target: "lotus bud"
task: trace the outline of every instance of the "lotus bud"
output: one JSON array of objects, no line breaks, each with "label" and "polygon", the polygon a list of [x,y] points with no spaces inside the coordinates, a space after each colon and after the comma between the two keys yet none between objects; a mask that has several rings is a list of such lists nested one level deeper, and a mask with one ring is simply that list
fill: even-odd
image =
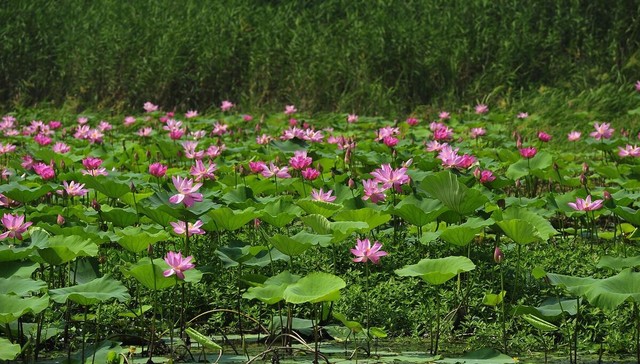
[{"label": "lotus bud", "polygon": [[147,160],[151,160],[152,155],[151,154],[150,150],[147,150],[146,152],[146,156]]},{"label": "lotus bud", "polygon": [[586,185],[587,183],[587,179],[584,173],[583,172],[580,176],[580,182],[582,185]]},{"label": "lotus bud", "polygon": [[587,163],[586,162],[582,164],[582,173],[586,173],[585,174],[589,172],[589,167]]},{"label": "lotus bud", "polygon": [[500,248],[496,245],[493,256],[495,263],[499,264],[503,261],[504,257],[504,255]]},{"label": "lotus bud", "polygon": [[147,250],[148,256],[152,256],[154,251],[153,245],[151,244],[149,244],[147,248]]},{"label": "lotus bud", "polygon": [[100,212],[101,210],[101,206],[99,202],[95,199],[93,199],[91,203],[92,208],[96,211]]},{"label": "lotus bud", "polygon": [[62,215],[58,214],[57,217],[57,221],[56,219],[57,224],[61,226],[64,225],[65,221],[64,217]]},{"label": "lotus bud", "polygon": [[559,169],[559,168],[558,164],[554,162],[553,164],[553,168],[555,172],[556,170],[556,173]]},{"label": "lotus bud", "polygon": [[611,200],[612,198],[612,196],[610,192],[605,190],[603,193],[603,196],[605,200]]},{"label": "lotus bud", "polygon": [[350,189],[354,189],[356,187],[355,184],[354,180],[351,178],[349,178],[348,182],[348,186]]},{"label": "lotus bud", "polygon": [[136,193],[136,187],[134,183],[132,182],[131,181],[129,188],[130,186],[130,190],[132,193]]}]

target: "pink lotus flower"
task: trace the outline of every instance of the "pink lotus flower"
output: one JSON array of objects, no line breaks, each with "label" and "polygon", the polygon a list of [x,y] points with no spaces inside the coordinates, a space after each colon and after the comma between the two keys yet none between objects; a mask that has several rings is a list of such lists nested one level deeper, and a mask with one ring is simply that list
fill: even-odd
[{"label": "pink lotus flower", "polygon": [[527,112],[522,112],[518,113],[516,117],[519,119],[525,119],[529,117],[529,116]]},{"label": "pink lotus flower", "polygon": [[71,197],[78,196],[84,196],[87,192],[88,194],[89,190],[84,188],[85,185],[72,181],[68,184],[67,181],[63,181],[63,183],[64,191],[58,191],[59,194],[65,194],[66,192],[66,195]]},{"label": "pink lotus flower", "polygon": [[88,118],[88,117],[81,116],[77,118],[77,123],[81,125],[87,124],[89,119]]},{"label": "pink lotus flower", "polygon": [[253,120],[253,116],[252,115],[244,114],[243,116],[242,114],[243,121],[248,122]]},{"label": "pink lotus flower", "polygon": [[59,128],[63,125],[62,124],[60,121],[56,121],[55,120],[51,121],[47,124],[49,128],[54,130]]},{"label": "pink lotus flower", "polygon": [[169,251],[164,259],[166,263],[170,266],[170,269],[165,270],[163,273],[164,277],[169,277],[175,274],[179,279],[185,279],[184,272],[188,270],[192,269],[196,266],[190,261],[194,258],[190,256],[183,258],[180,252],[175,252]]},{"label": "pink lotus flower", "polygon": [[194,110],[188,110],[185,114],[185,118],[190,119],[190,118],[194,118],[198,116],[198,111]]},{"label": "pink lotus flower", "polygon": [[221,136],[227,133],[228,131],[228,125],[223,123],[216,122],[214,125],[214,127],[211,133],[212,135]]},{"label": "pink lotus flower", "polygon": [[322,188],[319,190],[312,189],[311,194],[311,199],[317,201],[327,202],[331,202],[335,201],[336,197],[337,196],[332,196],[333,190],[329,190],[325,193]]},{"label": "pink lotus flower", "polygon": [[312,158],[307,156],[307,152],[305,151],[295,151],[293,156],[289,161],[291,168],[299,170],[303,169],[311,165],[313,161]]},{"label": "pink lotus flower", "polygon": [[525,147],[527,148],[523,148],[519,149],[521,156],[527,159],[533,158],[537,153],[537,149],[534,147]]},{"label": "pink lotus flower", "polygon": [[596,130],[589,135],[593,137],[597,140],[606,139],[610,139],[612,136],[615,129],[614,129],[610,127],[610,123],[601,123],[596,122],[594,123],[594,127]]},{"label": "pink lotus flower", "polygon": [[81,170],[82,175],[87,175],[96,176],[101,175],[106,176],[108,174],[105,168],[99,168],[103,161],[98,158],[88,157],[84,159],[83,158],[82,163],[86,170]]},{"label": "pink lotus flower", "polygon": [[164,177],[168,168],[168,167],[160,163],[154,163],[150,165],[149,166],[149,173],[154,176],[158,178]]},{"label": "pink lotus flower", "polygon": [[150,137],[152,133],[153,129],[150,127],[144,127],[140,129],[139,129],[137,133],[139,137]]},{"label": "pink lotus flower", "polygon": [[309,167],[301,171],[301,174],[303,178],[307,180],[312,181],[318,178],[320,174],[320,172],[314,168],[311,168]]},{"label": "pink lotus flower", "polygon": [[442,125],[435,127],[435,130],[433,130],[433,139],[436,140],[440,141],[451,140],[453,137],[453,130],[447,126],[443,125]]},{"label": "pink lotus flower", "polygon": [[357,239],[357,243],[355,249],[350,250],[355,257],[352,262],[359,262],[366,263],[370,261],[375,264],[379,263],[380,258],[384,256],[388,255],[388,253],[382,250],[382,244],[377,241],[374,242],[373,247],[368,239],[362,239],[364,240]]},{"label": "pink lotus flower", "polygon": [[16,147],[15,145],[8,143],[6,144],[0,143],[0,155],[11,153],[15,151]]},{"label": "pink lotus flower", "polygon": [[449,145],[444,145],[440,150],[437,158],[441,160],[443,167],[448,168],[466,169],[473,165],[477,159],[473,156],[468,154],[460,155],[458,153],[459,148],[453,148]]},{"label": "pink lotus flower", "polygon": [[587,195],[586,199],[577,198],[575,203],[571,202],[567,204],[575,210],[580,211],[591,211],[599,209],[603,206],[603,200],[599,200],[591,201],[591,195]]},{"label": "pink lotus flower", "polygon": [[260,145],[265,145],[269,143],[272,139],[272,137],[266,134],[259,135],[261,136],[256,137],[256,143]]},{"label": "pink lotus flower", "polygon": [[636,91],[640,92],[640,81],[638,81],[635,83],[635,87]]},{"label": "pink lotus flower", "polygon": [[3,226],[8,230],[1,234],[0,235],[0,240],[3,240],[7,238],[12,238],[16,239],[21,240],[23,239],[22,235],[32,224],[32,222],[24,222],[25,216],[23,215],[14,215],[5,213],[1,221]]},{"label": "pink lotus flower", "polygon": [[439,141],[433,140],[426,143],[426,150],[429,152],[440,151],[443,147],[448,145],[448,143],[440,143]]},{"label": "pink lotus flower", "polygon": [[399,140],[396,138],[392,136],[388,136],[383,139],[383,143],[388,147],[392,147],[396,146]]},{"label": "pink lotus flower", "polygon": [[108,122],[103,120],[102,122],[101,120],[98,126],[98,130],[102,131],[100,132],[105,132],[109,131],[113,129],[113,126],[109,123]]},{"label": "pink lotus flower", "polygon": [[228,111],[235,106],[233,103],[227,100],[223,100],[220,107],[222,109],[220,110],[224,112]]},{"label": "pink lotus flower", "polygon": [[568,141],[572,141],[571,142],[579,140],[581,136],[581,132],[577,131],[571,131],[567,136]]},{"label": "pink lotus flower", "polygon": [[220,144],[222,145],[212,145],[208,147],[204,154],[210,158],[215,158],[221,154],[226,148],[225,144]]},{"label": "pink lotus flower", "polygon": [[35,173],[39,175],[43,180],[47,180],[51,179],[55,177],[55,170],[54,170],[52,165],[48,165],[40,162],[33,165],[32,167]]},{"label": "pink lotus flower", "polygon": [[538,134],[538,139],[543,142],[548,142],[550,141],[552,137],[551,135],[546,133],[542,131],[539,131]]},{"label": "pink lotus flower", "polygon": [[249,164],[250,170],[254,173],[260,173],[265,169],[267,168],[265,162],[259,161],[250,161]]},{"label": "pink lotus flower", "polygon": [[397,169],[392,169],[390,164],[382,164],[380,168],[377,169],[370,173],[374,178],[375,182],[382,183],[382,189],[388,189],[392,187],[397,191],[395,192],[401,192],[401,185],[410,183],[410,178],[406,173],[408,168],[404,167]]},{"label": "pink lotus flower", "polygon": [[196,182],[200,182],[204,179],[215,179],[214,172],[218,169],[215,163],[206,164],[201,161],[203,160],[196,160],[195,164],[190,168],[190,173],[194,178]]},{"label": "pink lotus flower", "polygon": [[393,136],[399,134],[399,128],[395,128],[388,126],[381,128],[378,131],[375,141],[380,141],[384,140],[384,138],[391,136]]},{"label": "pink lotus flower", "polygon": [[297,110],[295,106],[293,105],[286,105],[285,108],[285,112],[284,110],[285,115],[291,115],[297,112]]},{"label": "pink lotus flower", "polygon": [[43,146],[49,145],[52,141],[52,139],[46,135],[41,133],[39,134],[38,134],[34,137],[34,141],[40,145]]},{"label": "pink lotus flower", "polygon": [[635,145],[633,146],[628,144],[624,147],[626,148],[618,147],[618,150],[619,148],[618,155],[623,158],[629,156],[634,157],[640,157],[640,147],[639,147]]},{"label": "pink lotus flower", "polygon": [[472,128],[470,132],[470,136],[472,139],[476,139],[481,136],[483,136],[486,134],[486,130],[484,128],[478,127],[480,128]]},{"label": "pink lotus flower", "polygon": [[128,116],[124,118],[123,125],[126,127],[133,125],[136,121],[136,118],[132,116]]},{"label": "pink lotus flower", "polygon": [[406,119],[406,123],[411,126],[416,126],[419,122],[420,121],[416,118],[411,117]]},{"label": "pink lotus flower", "polygon": [[493,175],[493,172],[489,170],[481,170],[478,168],[476,168],[473,173],[476,178],[482,184],[488,183],[493,181],[497,178]]},{"label": "pink lotus flower", "polygon": [[159,106],[154,104],[150,102],[145,102],[143,106],[144,110],[148,113],[156,111],[159,109]]},{"label": "pink lotus flower", "polygon": [[358,115],[354,114],[348,114],[347,119],[348,124],[355,123],[358,121]]},{"label": "pink lotus flower", "polygon": [[288,167],[283,167],[281,168],[275,165],[271,162],[268,167],[267,165],[266,167],[266,163],[261,173],[264,177],[269,178],[275,176],[282,179],[291,178],[290,174],[288,172]]},{"label": "pink lotus flower", "polygon": [[451,118],[451,116],[449,112],[445,111],[441,111],[439,114],[439,119],[442,120],[447,120]]},{"label": "pink lotus flower", "polygon": [[202,186],[202,183],[198,183],[194,185],[192,179],[183,178],[179,176],[173,176],[172,179],[174,186],[179,193],[174,195],[169,198],[169,202],[174,204],[178,204],[182,202],[187,208],[191,207],[195,202],[199,202],[203,201],[203,196],[201,193],[197,193],[198,189]]},{"label": "pink lotus flower", "polygon": [[170,139],[174,140],[178,140],[181,139],[184,134],[186,130],[187,129],[174,129],[169,132],[169,135]]},{"label": "pink lotus flower", "polygon": [[485,104],[479,104],[475,106],[475,113],[480,115],[488,113],[489,109],[487,105]]},{"label": "pink lotus flower", "polygon": [[173,228],[174,233],[178,235],[182,235],[186,233],[188,237],[192,236],[194,234],[200,235],[205,234],[205,231],[201,228],[203,224],[202,220],[198,220],[193,224],[189,222],[186,226],[184,221],[170,222]]},{"label": "pink lotus flower", "polygon": [[71,150],[70,146],[62,142],[58,142],[53,145],[52,149],[55,153],[59,154],[63,154],[67,153]]},{"label": "pink lotus flower", "polygon": [[380,189],[379,182],[374,179],[370,179],[368,180],[363,180],[363,190],[364,196],[361,198],[364,200],[371,200],[371,202],[376,203],[382,201],[384,201],[386,197],[384,193],[385,189]]}]

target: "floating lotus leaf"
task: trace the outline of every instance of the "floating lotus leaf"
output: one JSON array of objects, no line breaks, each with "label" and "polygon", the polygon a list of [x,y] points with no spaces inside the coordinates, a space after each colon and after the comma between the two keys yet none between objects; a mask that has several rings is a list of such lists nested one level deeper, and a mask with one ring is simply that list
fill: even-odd
[{"label": "floating lotus leaf", "polygon": [[432,259],[427,258],[423,259],[416,264],[406,266],[394,272],[400,276],[415,276],[420,277],[427,282],[433,285],[439,285],[446,282],[460,273],[470,271],[475,269],[475,264],[469,258],[460,256],[452,256],[444,258]]},{"label": "floating lotus leaf", "polygon": [[19,344],[12,344],[9,340],[4,338],[0,338],[0,360],[5,361],[5,360],[9,361],[14,360],[21,351],[21,348]]},{"label": "floating lotus leaf", "polygon": [[338,300],[340,296],[340,289],[346,287],[345,281],[339,277],[328,273],[317,272],[311,273],[285,289],[284,296],[286,302],[295,304],[308,303],[315,303]]},{"label": "floating lotus leaf", "polygon": [[479,191],[469,188],[459,182],[457,177],[449,171],[444,171],[426,177],[421,184],[421,188],[435,198],[441,201],[449,209],[463,216],[470,215],[485,204],[489,199]]},{"label": "floating lotus leaf", "polygon": [[91,282],[63,288],[51,290],[49,291],[52,300],[59,303],[63,303],[69,300],[84,306],[105,302],[114,299],[124,302],[130,299],[128,289],[119,281],[114,279],[109,276],[104,276]]},{"label": "floating lotus leaf", "polygon": [[15,295],[0,294],[0,324],[6,324],[16,320],[20,317],[28,313],[37,314],[46,309],[49,305],[49,296],[22,298]]},{"label": "floating lotus leaf", "polygon": [[24,296],[31,292],[35,292],[44,291],[47,287],[46,282],[38,280],[38,281],[28,278],[16,276],[13,276],[9,278],[0,278],[0,294],[13,294],[19,296]]},{"label": "floating lotus leaf", "polygon": [[434,361],[437,363],[447,363],[458,364],[462,363],[469,364],[504,364],[517,363],[517,359],[501,353],[492,348],[484,348],[466,354],[461,357],[455,358],[447,358]]},{"label": "floating lotus leaf", "polygon": [[152,245],[160,241],[165,241],[170,239],[171,237],[165,230],[147,229],[143,230],[143,228],[130,226],[123,229],[115,228],[115,234],[118,236],[117,243],[129,251],[136,253],[147,249],[149,245]]}]

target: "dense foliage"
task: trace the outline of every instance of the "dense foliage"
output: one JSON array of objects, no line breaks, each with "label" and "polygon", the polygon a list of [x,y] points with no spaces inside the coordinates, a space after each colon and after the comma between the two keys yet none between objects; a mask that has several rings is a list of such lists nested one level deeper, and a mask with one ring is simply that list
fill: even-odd
[{"label": "dense foliage", "polygon": [[455,99],[473,102],[482,97],[514,97],[543,86],[587,90],[594,84],[620,85],[633,80],[639,72],[640,8],[639,1],[485,1],[481,0],[463,1],[266,1],[240,0],[222,1],[11,1],[0,3],[0,102],[10,108],[44,102],[78,104],[82,107],[114,107],[127,111],[149,99],[183,108],[209,108],[221,99],[233,99],[248,109],[294,102],[308,111],[333,111],[384,114]]}]

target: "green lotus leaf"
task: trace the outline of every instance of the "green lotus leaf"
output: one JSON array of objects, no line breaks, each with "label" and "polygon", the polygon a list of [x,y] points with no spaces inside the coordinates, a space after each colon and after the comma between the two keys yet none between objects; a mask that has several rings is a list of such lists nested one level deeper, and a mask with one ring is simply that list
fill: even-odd
[{"label": "green lotus leaf", "polygon": [[33,244],[38,250],[39,258],[33,258],[39,262],[45,262],[54,265],[59,265],[69,262],[78,257],[83,256],[97,256],[98,252],[98,246],[89,239],[77,235],[65,236],[57,235],[48,237],[43,231],[35,231],[32,236]]},{"label": "green lotus leaf", "polygon": [[602,268],[609,268],[616,271],[620,271],[626,268],[633,268],[640,267],[640,256],[626,257],[622,257],[602,256],[595,267]]},{"label": "green lotus leaf", "polygon": [[270,305],[277,303],[284,299],[284,291],[288,286],[297,282],[301,277],[297,275],[292,275],[289,271],[284,271],[277,275],[268,279],[260,286],[254,287],[250,287],[244,295],[243,293],[243,298],[248,299],[256,299]]},{"label": "green lotus leaf", "polygon": [[279,234],[277,234],[269,239],[271,244],[282,253],[289,256],[296,256],[303,253],[314,245],[327,246],[332,239],[332,235],[322,235],[312,234],[302,231],[291,237]]},{"label": "green lotus leaf", "polygon": [[640,303],[640,272],[634,272],[630,269],[625,269],[616,275],[611,277],[594,282],[585,294],[586,298],[593,305],[605,309],[613,310],[626,301]]},{"label": "green lotus leaf", "polygon": [[490,348],[483,348],[466,354],[461,357],[455,358],[447,358],[434,361],[437,363],[445,363],[458,364],[462,363],[475,364],[506,364],[517,363],[516,359]]},{"label": "green lotus leaf", "polygon": [[149,245],[152,245],[160,241],[165,241],[170,239],[172,237],[164,230],[157,230],[152,228],[146,229],[139,227],[134,227],[130,226],[123,229],[116,228],[114,233],[118,236],[117,243],[129,251],[136,253],[147,249]]},{"label": "green lotus leaf", "polygon": [[597,280],[593,278],[588,277],[584,278],[551,273],[547,273],[547,277],[550,284],[563,288],[578,297],[583,296]]},{"label": "green lotus leaf", "polygon": [[186,328],[185,331],[189,336],[199,344],[205,348],[211,350],[222,350],[222,347],[216,343],[208,337],[204,335],[192,328]]},{"label": "green lotus leaf", "polygon": [[558,326],[554,325],[555,324],[550,323],[542,318],[535,315],[528,314],[524,314],[520,316],[526,321],[536,328],[542,331],[556,331],[559,329]]},{"label": "green lotus leaf", "polygon": [[74,235],[89,239],[93,242],[99,245],[111,241],[115,238],[112,232],[106,232],[99,230],[98,224],[94,224],[85,226],[60,226],[56,224],[38,223],[38,227],[43,229],[50,233],[50,235],[57,235],[70,236]]},{"label": "green lotus leaf", "polygon": [[14,246],[10,245],[0,244],[0,260],[4,265],[6,261],[7,262],[18,261],[26,258],[31,255],[36,248],[32,245],[26,246]]},{"label": "green lotus leaf", "polygon": [[230,231],[237,230],[249,222],[260,216],[260,215],[253,207],[249,207],[243,210],[233,210],[227,207],[222,207],[208,212],[207,215],[211,220],[205,223],[203,228],[207,231],[220,231],[225,230]]},{"label": "green lotus leaf", "polygon": [[16,359],[17,355],[21,353],[21,348],[19,344],[12,344],[9,340],[4,338],[0,338],[0,360],[5,361],[5,360],[10,361]]},{"label": "green lotus leaf", "polygon": [[449,171],[443,171],[426,177],[421,184],[421,188],[435,198],[441,201],[446,207],[462,216],[470,215],[485,204],[489,199],[476,189],[471,189],[460,183],[457,177]]},{"label": "green lotus leaf", "polygon": [[112,299],[116,299],[120,302],[124,302],[130,299],[128,289],[120,282],[107,275],[103,277],[96,279],[91,282],[63,288],[51,290],[49,291],[52,300],[58,303],[65,303],[68,299],[83,306],[92,305],[108,301]]},{"label": "green lotus leaf", "polygon": [[23,277],[13,276],[9,278],[0,278],[0,294],[13,294],[19,296],[24,296],[31,292],[35,292],[44,291],[47,287],[46,282]]},{"label": "green lotus leaf", "polygon": [[553,159],[551,154],[542,151],[538,153],[537,152],[536,156],[528,160],[526,159],[521,159],[515,163],[511,164],[507,170],[505,174],[508,178],[515,180],[520,179],[526,176],[531,172],[538,171],[543,171],[549,169],[553,164]]},{"label": "green lotus leaf", "polygon": [[496,223],[503,231],[508,237],[518,244],[526,244],[534,242],[540,240],[540,239],[535,228],[529,221],[517,219],[511,219],[513,220],[497,221]]},{"label": "green lotus leaf", "polygon": [[640,210],[635,210],[631,208],[622,206],[618,206],[612,210],[613,212],[631,224],[636,227],[640,227]]},{"label": "green lotus leaf", "polygon": [[267,246],[254,246],[248,243],[236,240],[234,240],[225,246],[218,248],[215,252],[222,261],[225,268],[237,266],[243,264],[253,258],[260,253],[268,250]]},{"label": "green lotus leaf", "polygon": [[503,300],[506,295],[506,291],[502,291],[498,294],[488,293],[487,292],[483,298],[483,304],[489,306],[496,306],[503,302]]},{"label": "green lotus leaf", "polygon": [[130,182],[126,181],[121,181],[112,176],[93,176],[87,175],[82,177],[80,182],[85,184],[85,188],[91,188],[111,198],[116,199],[130,192],[131,190]]},{"label": "green lotus leaf", "polygon": [[364,233],[366,233],[379,226],[387,222],[391,219],[391,215],[388,214],[381,211],[370,208],[361,208],[363,209],[351,210],[346,210],[339,212],[333,216],[333,219],[337,221],[347,221],[362,222],[366,223],[368,227]]},{"label": "green lotus leaf", "polygon": [[5,278],[17,277],[26,278],[30,278],[34,272],[39,268],[39,264],[29,261],[13,261],[9,262],[3,262],[0,265],[0,277]]},{"label": "green lotus leaf", "polygon": [[34,314],[34,315],[39,313],[46,309],[49,305],[49,296],[22,298],[15,295],[0,294],[0,324],[6,324],[16,320],[20,317],[28,313]]},{"label": "green lotus leaf", "polygon": [[338,204],[327,202],[311,200],[302,199],[297,201],[296,200],[296,204],[309,214],[317,214],[328,218],[343,208],[342,204]]},{"label": "green lotus leaf", "polygon": [[312,214],[300,217],[301,220],[316,233],[323,235],[332,233],[331,221],[330,221],[325,217],[319,214]]},{"label": "green lotus leaf", "polygon": [[49,192],[53,191],[53,187],[47,184],[37,185],[32,188],[28,187],[15,181],[7,184],[0,185],[0,193],[14,200],[24,203],[28,203],[44,196]]},{"label": "green lotus leaf", "polygon": [[278,228],[284,227],[292,221],[302,213],[302,209],[299,207],[288,202],[286,202],[281,198],[277,200],[264,206],[264,207],[261,211],[260,219],[269,224]]},{"label": "green lotus leaf", "polygon": [[442,213],[447,209],[440,200],[427,199],[419,200],[413,195],[411,195],[406,197],[392,209],[391,213],[402,218],[409,223],[416,226],[421,227],[433,221]]},{"label": "green lotus leaf", "polygon": [[346,316],[344,314],[337,312],[335,312],[332,314],[334,318],[338,320],[346,327],[351,331],[354,333],[358,333],[363,331],[364,329],[361,323],[360,323],[356,321],[352,321],[348,320]]},{"label": "green lotus leaf", "polygon": [[108,206],[103,206],[102,209],[101,215],[105,221],[112,222],[114,226],[119,227],[128,227],[133,225],[137,223],[139,219],[137,212],[133,208],[129,207],[125,208],[112,208]]},{"label": "green lotus leaf", "polygon": [[284,296],[286,302],[295,304],[308,303],[315,303],[338,300],[340,296],[340,290],[346,287],[345,281],[339,277],[328,273],[318,272],[307,275],[285,289]]},{"label": "green lotus leaf", "polygon": [[439,237],[446,242],[459,246],[465,246],[473,240],[477,234],[483,231],[484,227],[492,225],[495,222],[491,219],[472,218],[460,225],[451,225],[442,231]]},{"label": "green lotus leaf", "polygon": [[416,264],[406,266],[394,272],[400,276],[415,276],[420,277],[428,283],[434,285],[439,285],[446,282],[460,273],[470,271],[475,269],[475,264],[469,258],[460,256],[450,256],[450,257],[431,259],[427,258],[423,259]]}]

